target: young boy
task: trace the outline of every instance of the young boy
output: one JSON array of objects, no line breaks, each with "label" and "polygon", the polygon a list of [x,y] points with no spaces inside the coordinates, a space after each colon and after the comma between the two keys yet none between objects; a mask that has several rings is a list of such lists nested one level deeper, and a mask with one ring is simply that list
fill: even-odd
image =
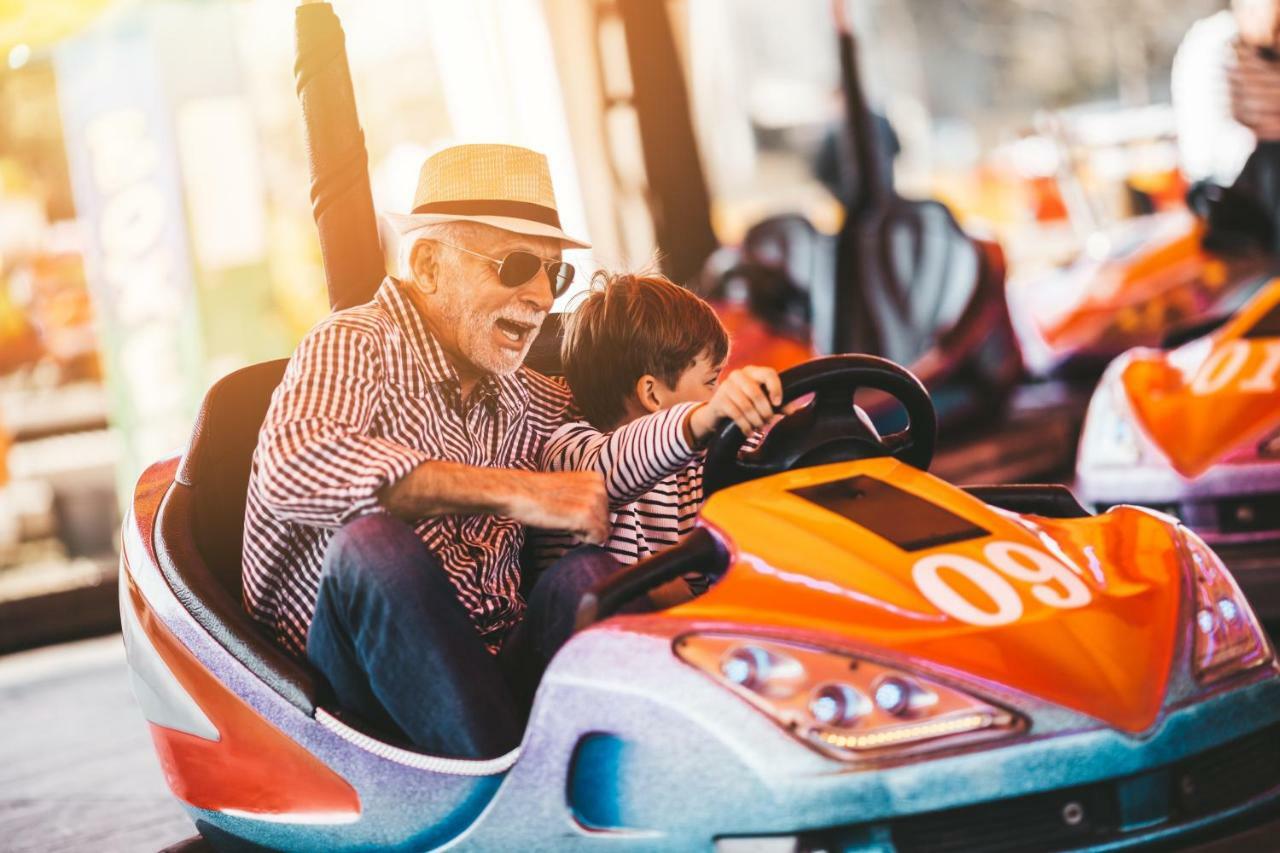
[{"label": "young boy", "polygon": [[[611,506],[611,535],[604,547],[622,564],[630,564],[672,545],[692,530],[702,499],[702,450],[719,421],[731,417],[748,436],[770,421],[783,396],[778,373],[767,367],[747,366],[720,378],[729,343],[725,329],[707,302],[662,276],[597,273],[588,296],[566,320],[562,352],[565,377],[587,421],[564,425],[548,441],[541,460],[544,471],[597,470],[604,476]],[[564,552],[570,542],[546,540],[538,555],[542,564]]]}]

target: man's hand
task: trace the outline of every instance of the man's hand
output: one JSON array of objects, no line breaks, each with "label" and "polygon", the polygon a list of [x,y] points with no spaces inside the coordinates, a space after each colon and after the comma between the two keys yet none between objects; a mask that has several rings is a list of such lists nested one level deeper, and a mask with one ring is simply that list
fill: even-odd
[{"label": "man's hand", "polygon": [[746,366],[728,374],[715,391],[711,399],[692,411],[687,422],[689,433],[695,444],[701,444],[713,433],[718,423],[725,418],[731,418],[746,436],[765,426],[773,416],[783,397],[781,381],[777,372],[771,368],[760,366]]},{"label": "man's hand", "polygon": [[552,473],[533,473],[521,472],[513,478],[512,486],[504,514],[528,526],[573,533],[584,543],[602,545],[607,541],[610,530],[608,508],[608,499],[603,476],[595,471]]},{"label": "man's hand", "polygon": [[1234,62],[1228,66],[1228,80],[1233,118],[1254,132],[1260,140],[1271,141],[1280,139],[1280,63],[1263,58],[1255,48],[1237,44]]}]

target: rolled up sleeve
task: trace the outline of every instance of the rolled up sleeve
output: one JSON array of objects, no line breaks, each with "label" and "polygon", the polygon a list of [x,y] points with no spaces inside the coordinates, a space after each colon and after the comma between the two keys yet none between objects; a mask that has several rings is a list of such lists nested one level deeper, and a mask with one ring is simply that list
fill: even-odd
[{"label": "rolled up sleeve", "polygon": [[370,332],[332,321],[317,326],[299,345],[272,400],[263,424],[254,458],[259,474],[253,479],[264,507],[279,519],[305,525],[335,529],[353,518],[381,511],[380,492],[431,458],[427,453],[372,434],[381,394],[382,364]]}]

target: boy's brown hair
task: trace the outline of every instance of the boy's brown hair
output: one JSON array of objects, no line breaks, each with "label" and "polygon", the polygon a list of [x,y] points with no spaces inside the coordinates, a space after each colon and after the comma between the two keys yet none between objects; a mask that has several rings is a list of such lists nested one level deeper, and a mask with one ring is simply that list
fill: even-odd
[{"label": "boy's brown hair", "polygon": [[561,354],[565,376],[579,407],[594,426],[601,429],[613,428],[625,416],[627,399],[634,394],[637,381],[644,375],[654,375],[672,388],[702,353],[709,351],[713,365],[725,360],[729,345],[728,333],[708,303],[660,274],[598,272],[592,278],[591,288],[576,310],[566,316]]}]

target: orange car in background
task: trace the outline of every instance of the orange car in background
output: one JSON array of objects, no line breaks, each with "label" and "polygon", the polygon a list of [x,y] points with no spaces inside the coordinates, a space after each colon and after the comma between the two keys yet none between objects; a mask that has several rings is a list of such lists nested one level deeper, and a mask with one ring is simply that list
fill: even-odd
[{"label": "orange car in background", "polygon": [[1091,238],[1084,253],[1072,263],[1049,274],[1011,279],[1006,294],[1026,366],[1036,375],[1045,376],[1074,370],[1092,372],[1133,346],[1157,346],[1170,329],[1214,311],[1261,283],[1267,260],[1254,254],[1229,257],[1204,249],[1205,225],[1185,209],[1133,219]]},{"label": "orange car in background", "polygon": [[1203,323],[1190,334],[1203,333],[1168,349],[1142,348],[1128,352],[1107,369],[1092,401],[1078,455],[1078,485],[1085,500],[1100,508],[1127,502],[1151,506],[1174,515],[1209,541],[1231,566],[1255,604],[1266,617],[1280,616],[1280,281],[1269,282],[1235,314]]}]

